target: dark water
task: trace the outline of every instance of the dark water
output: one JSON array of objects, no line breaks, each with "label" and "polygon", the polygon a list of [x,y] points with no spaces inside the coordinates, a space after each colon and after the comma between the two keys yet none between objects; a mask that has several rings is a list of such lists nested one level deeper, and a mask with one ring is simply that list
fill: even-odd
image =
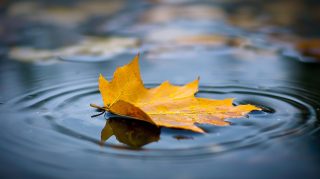
[{"label": "dark water", "polygon": [[[41,43],[30,40],[30,33],[22,34],[13,39],[8,37],[2,43],[0,98],[1,129],[0,134],[0,174],[5,178],[90,178],[261,178],[282,178],[286,177],[305,178],[318,178],[320,163],[319,117],[320,105],[320,66],[317,62],[308,63],[301,61],[301,56],[284,56],[283,49],[278,43],[269,43],[267,32],[250,30],[231,25],[220,20],[172,20],[160,24],[149,22],[145,24],[136,23],[139,14],[158,5],[141,1],[137,3],[127,3],[120,12],[106,18],[96,17],[77,26],[76,30],[64,29],[64,32],[72,31],[76,34],[93,34],[102,36],[121,35],[140,38],[142,42],[138,47],[119,53],[112,57],[98,59],[88,56],[80,59],[76,57],[59,58],[50,63],[38,61],[29,63],[14,60],[7,53],[13,44],[36,44],[44,48],[50,48],[64,41],[75,43],[64,38],[68,33],[57,36],[55,40]],[[196,96],[219,99],[234,97],[236,105],[249,103],[262,107],[263,111],[255,111],[249,114],[248,118],[230,119],[232,126],[220,127],[208,125],[199,125],[208,133],[199,134],[187,131],[164,128],[159,129],[144,123],[106,115],[90,118],[99,112],[90,107],[90,103],[101,104],[102,100],[97,88],[97,79],[100,72],[110,79],[116,67],[126,64],[137,51],[141,52],[140,68],[145,84],[150,87],[157,85],[163,81],[168,80],[175,84],[183,84],[200,76],[200,91]],[[166,28],[179,28],[188,29],[188,33],[207,33],[246,38],[253,42],[250,47],[242,48],[228,45],[208,46],[204,45],[186,46],[166,43],[166,35],[153,41],[147,34]],[[52,35],[45,24],[35,36],[39,37]],[[32,31],[40,25],[32,25],[24,27]],[[213,4],[208,4],[219,8],[230,5]],[[277,30],[292,29],[279,26]],[[109,126],[113,132],[109,137]],[[13,25],[13,32],[17,27]],[[298,29],[295,33],[302,33]]]}]

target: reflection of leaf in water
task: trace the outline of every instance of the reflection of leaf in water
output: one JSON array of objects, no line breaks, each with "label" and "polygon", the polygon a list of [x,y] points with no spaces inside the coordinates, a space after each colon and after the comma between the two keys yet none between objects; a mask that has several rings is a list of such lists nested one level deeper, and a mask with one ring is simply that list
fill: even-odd
[{"label": "reflection of leaf in water", "polygon": [[115,135],[116,139],[120,142],[126,144],[131,147],[135,148],[139,148],[149,143],[157,141],[160,139],[160,128],[146,122],[134,120],[128,120],[121,118],[109,118],[106,122],[105,126],[101,132],[101,143],[103,143],[109,139],[112,135]]},{"label": "reflection of leaf in water", "polygon": [[100,38],[96,37],[87,37],[82,41],[77,44],[56,49],[36,49],[28,47],[15,47],[11,49],[9,54],[10,58],[21,61],[30,62],[41,61],[50,59],[54,59],[58,57],[66,57],[70,58],[75,57],[79,57],[83,56],[84,57],[89,56],[92,60],[98,57],[107,59],[112,57],[127,50],[128,49],[136,47],[139,43],[138,39],[133,38],[121,37]]}]

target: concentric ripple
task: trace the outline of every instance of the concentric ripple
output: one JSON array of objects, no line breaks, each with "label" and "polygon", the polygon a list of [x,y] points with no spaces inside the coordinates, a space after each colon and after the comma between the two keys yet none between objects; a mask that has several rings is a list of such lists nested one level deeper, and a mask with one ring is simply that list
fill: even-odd
[{"label": "concentric ripple", "polygon": [[[318,128],[316,124],[318,114],[316,108],[320,104],[314,99],[319,99],[318,95],[293,87],[252,87],[247,84],[236,83],[216,84],[201,86],[198,95],[202,97],[220,99],[234,97],[236,105],[249,103],[261,107],[264,111],[254,111],[249,114],[248,118],[230,119],[232,126],[222,127],[207,125],[198,125],[206,130],[207,134],[199,134],[187,131],[164,128],[161,129],[160,140],[151,142],[139,149],[130,147],[118,141],[114,136],[109,139],[100,148],[100,134],[106,123],[105,117],[102,115],[95,118],[90,118],[98,112],[89,106],[90,103],[101,104],[101,98],[97,88],[96,78],[71,82],[37,90],[11,100],[4,108],[11,110],[10,116],[15,116],[10,125],[19,126],[19,133],[4,134],[12,141],[27,146],[31,151],[34,147],[40,150],[56,150],[62,146],[67,150],[80,150],[99,155],[103,154],[130,157],[158,157],[165,158],[213,155],[245,148],[251,148],[268,145],[269,141],[284,137],[292,137],[309,134]],[[46,142],[39,145],[33,145],[38,140],[32,140],[39,134]],[[157,85],[148,84],[149,87]],[[25,131],[34,131],[29,133]]]}]

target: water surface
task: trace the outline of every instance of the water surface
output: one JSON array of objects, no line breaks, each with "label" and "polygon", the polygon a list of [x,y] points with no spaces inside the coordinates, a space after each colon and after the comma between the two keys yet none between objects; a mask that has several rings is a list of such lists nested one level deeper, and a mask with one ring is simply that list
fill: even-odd
[{"label": "water surface", "polygon": [[[301,60],[301,56],[289,56],[282,52],[288,47],[270,41],[270,31],[258,30],[254,31],[225,20],[224,10],[233,12],[229,4],[205,2],[186,2],[176,5],[142,1],[138,3],[126,2],[113,14],[99,14],[72,25],[70,19],[68,29],[64,21],[44,22],[39,19],[20,19],[22,28],[10,22],[12,31],[24,29],[20,36],[6,36],[1,45],[0,107],[1,118],[0,143],[1,176],[25,178],[69,178],[74,177],[87,178],[91,177],[102,178],[114,177],[119,178],[236,178],[282,178],[287,177],[310,178],[318,178],[320,162],[319,142],[320,78],[319,63]],[[231,125],[227,127],[200,125],[207,133],[201,134],[180,130],[164,128],[158,129],[151,125],[104,114],[93,118],[99,112],[89,106],[90,103],[103,104],[97,86],[97,79],[100,72],[110,79],[116,67],[127,64],[138,51],[141,51],[140,69],[146,86],[152,87],[166,80],[176,84],[184,84],[200,76],[200,90],[197,96],[216,99],[235,98],[235,105],[249,103],[262,107],[263,111],[253,111],[246,118],[230,119]],[[93,56],[80,54],[58,57],[49,60],[35,59],[30,62],[22,62],[10,56],[9,51],[14,46],[51,50],[61,46],[77,44],[82,35],[98,36],[104,38],[115,36],[133,37],[141,41],[139,45]],[[296,36],[304,31],[296,30],[294,24],[289,28],[277,22],[273,30],[278,33],[291,31]],[[207,42],[198,37],[194,39],[185,39],[185,36],[205,36],[208,40],[208,35],[217,36]],[[159,11],[174,14],[169,17],[155,18],[154,14]],[[207,6],[213,9],[207,9],[205,15],[195,13]],[[11,19],[8,10],[3,12],[3,19]],[[176,13],[174,6],[188,6]],[[186,16],[185,11],[195,15]]]}]

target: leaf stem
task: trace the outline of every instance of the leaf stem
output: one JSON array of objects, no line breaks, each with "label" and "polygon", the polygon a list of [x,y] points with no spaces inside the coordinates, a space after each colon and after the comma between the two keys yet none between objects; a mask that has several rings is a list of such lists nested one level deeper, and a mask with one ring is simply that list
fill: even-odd
[{"label": "leaf stem", "polygon": [[105,107],[102,107],[95,104],[90,104],[91,107],[104,111],[106,111]]}]

